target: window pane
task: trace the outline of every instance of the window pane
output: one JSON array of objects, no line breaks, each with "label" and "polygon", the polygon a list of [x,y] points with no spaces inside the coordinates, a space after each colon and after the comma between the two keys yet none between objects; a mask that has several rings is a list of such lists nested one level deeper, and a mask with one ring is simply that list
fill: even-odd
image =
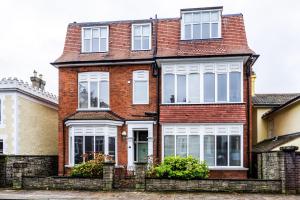
[{"label": "window pane", "polygon": [[210,38],[210,24],[208,23],[203,23],[202,26],[202,39],[205,39]]},{"label": "window pane", "polygon": [[75,148],[74,163],[77,164],[82,163],[83,161],[83,137],[81,136],[75,136],[74,144]]},{"label": "window pane", "polygon": [[191,29],[191,25],[189,24],[187,25],[185,25],[185,39],[192,39],[191,35],[192,33]]},{"label": "window pane", "polygon": [[142,28],[142,32],[143,36],[150,36],[150,25],[143,25]]},{"label": "window pane", "polygon": [[175,154],[175,137],[170,135],[166,136],[164,136],[164,157],[170,156],[174,156]]},{"label": "window pane", "polygon": [[200,103],[200,74],[196,74],[197,73],[193,74],[190,74],[189,77],[189,102],[192,103]]},{"label": "window pane", "polygon": [[100,37],[103,38],[107,38],[108,29],[106,28],[100,28]]},{"label": "window pane", "polygon": [[115,137],[109,137],[109,153],[108,151],[109,156],[111,156],[114,161],[115,159],[116,154],[115,147]]},{"label": "window pane", "polygon": [[190,14],[184,14],[184,23],[191,23],[192,21],[192,13],[188,13]]},{"label": "window pane", "polygon": [[90,52],[91,50],[90,43],[90,39],[84,39],[84,52]]},{"label": "window pane", "polygon": [[84,38],[86,39],[90,39],[91,37],[91,29],[84,29]]},{"label": "window pane", "polygon": [[227,101],[227,74],[219,74],[217,75],[218,79],[218,101]]},{"label": "window pane", "polygon": [[230,72],[230,81],[229,85],[230,97],[230,102],[241,102],[241,73],[239,72]]},{"label": "window pane", "polygon": [[218,30],[218,23],[212,23],[212,33],[211,33],[213,38],[215,38],[219,37]]},{"label": "window pane", "polygon": [[219,20],[219,11],[215,12],[211,12],[211,21],[214,22]]},{"label": "window pane", "polygon": [[95,152],[98,153],[104,154],[104,136],[96,136],[95,139]]},{"label": "window pane", "polygon": [[228,164],[228,136],[217,136],[217,166],[227,166]]},{"label": "window pane", "polygon": [[141,30],[141,26],[133,26],[134,28],[134,36],[141,36],[141,32],[142,34]]},{"label": "window pane", "polygon": [[176,138],[176,156],[186,157],[187,155],[187,136],[185,135],[177,135]]},{"label": "window pane", "polygon": [[105,38],[101,38],[100,41],[100,51],[102,52],[106,52],[107,50],[107,39]]},{"label": "window pane", "polygon": [[1,119],[2,121],[2,115],[1,117],[2,112],[1,108],[2,110],[2,103],[0,98],[0,124],[2,123]]},{"label": "window pane", "polygon": [[94,157],[94,136],[85,136],[85,161],[92,160]]},{"label": "window pane", "polygon": [[79,82],[79,108],[88,108],[88,83],[86,82]]},{"label": "window pane", "polygon": [[204,137],[204,159],[209,166],[215,166],[215,136],[211,135],[207,135],[205,136]]},{"label": "window pane", "polygon": [[200,19],[200,13],[193,13],[193,23],[200,23],[201,22]]},{"label": "window pane", "polygon": [[93,38],[99,38],[100,37],[100,33],[99,29],[93,29],[93,33],[91,34],[93,34]]},{"label": "window pane", "polygon": [[241,149],[240,138],[241,140],[240,136],[230,136],[230,166],[240,166],[241,164]]},{"label": "window pane", "polygon": [[99,52],[99,38],[93,38],[92,41],[92,51],[95,52]]},{"label": "window pane", "polygon": [[210,20],[210,12],[202,12],[201,17],[202,18],[202,22],[209,22]]},{"label": "window pane", "polygon": [[201,25],[199,24],[194,24],[193,27],[193,39],[201,39],[201,31],[200,28],[201,30]]},{"label": "window pane", "polygon": [[189,138],[189,155],[190,155],[199,160],[200,158],[200,136],[198,135],[190,135]]},{"label": "window pane", "polygon": [[108,108],[109,106],[109,82],[107,81],[100,81],[100,108]]},{"label": "window pane", "polygon": [[141,50],[141,37],[139,36],[135,36],[134,39],[134,50]]},{"label": "window pane", "polygon": [[148,91],[147,87],[148,83],[147,81],[134,81],[134,103],[148,103],[148,100],[147,95]]},{"label": "window pane", "polygon": [[143,36],[145,37],[141,37],[143,38],[142,43],[142,49],[145,49],[146,50],[150,48],[149,40],[149,36]]},{"label": "window pane", "polygon": [[215,77],[214,73],[204,73],[204,102],[214,102],[215,100]]},{"label": "window pane", "polygon": [[0,154],[3,154],[4,151],[3,140],[0,140]]},{"label": "window pane", "polygon": [[177,102],[186,102],[186,75],[177,75]]},{"label": "window pane", "polygon": [[167,103],[174,103],[175,101],[175,78],[174,80],[175,75],[173,74],[165,74],[164,77],[164,102]]},{"label": "window pane", "polygon": [[90,82],[90,106],[96,108],[94,107],[98,107],[98,83],[96,82]]}]

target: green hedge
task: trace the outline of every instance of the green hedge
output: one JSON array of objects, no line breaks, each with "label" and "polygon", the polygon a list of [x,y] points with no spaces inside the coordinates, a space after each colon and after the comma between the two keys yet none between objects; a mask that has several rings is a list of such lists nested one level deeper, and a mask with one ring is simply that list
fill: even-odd
[{"label": "green hedge", "polygon": [[100,155],[95,155],[95,159],[93,160],[88,161],[84,163],[76,165],[73,167],[70,175],[73,177],[81,177],[98,178],[102,178],[103,176],[103,165],[105,158],[103,155],[99,154]]},{"label": "green hedge", "polygon": [[174,156],[170,157],[166,157],[162,163],[155,167],[150,167],[147,173],[148,176],[153,177],[162,178],[187,179],[204,179],[208,178],[209,174],[209,170],[207,164],[204,162],[200,162],[196,159],[191,156],[185,157]]}]

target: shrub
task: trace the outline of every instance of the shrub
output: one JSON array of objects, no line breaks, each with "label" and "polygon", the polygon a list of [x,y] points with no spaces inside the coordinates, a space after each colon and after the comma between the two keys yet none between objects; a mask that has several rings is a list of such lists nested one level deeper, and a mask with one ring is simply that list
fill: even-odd
[{"label": "shrub", "polygon": [[170,157],[166,157],[163,162],[159,165],[155,167],[150,167],[147,173],[148,176],[156,177],[161,178],[188,179],[203,179],[208,178],[209,172],[208,165],[204,162],[200,162],[196,159],[191,156],[185,157],[174,156]]},{"label": "shrub", "polygon": [[76,165],[72,168],[71,175],[73,177],[81,177],[98,178],[102,178],[103,176],[103,163],[105,160],[105,156],[101,154],[97,154],[96,156],[95,154],[95,159],[93,160],[88,161],[84,163]]}]

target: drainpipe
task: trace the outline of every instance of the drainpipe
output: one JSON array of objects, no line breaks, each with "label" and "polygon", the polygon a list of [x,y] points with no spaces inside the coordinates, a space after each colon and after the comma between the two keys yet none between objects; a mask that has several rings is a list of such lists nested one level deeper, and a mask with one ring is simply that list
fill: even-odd
[{"label": "drainpipe", "polygon": [[252,68],[253,65],[256,61],[259,56],[260,55],[253,55],[249,57],[246,63],[246,68],[247,86],[247,140],[248,138],[247,145],[247,156],[249,168],[248,175],[248,177],[251,177],[253,173],[253,169],[251,159],[251,147],[252,143],[250,142],[252,138],[251,137],[250,126],[253,126],[250,123],[251,111],[250,113],[251,107],[251,99],[252,97],[250,85]]},{"label": "drainpipe", "polygon": [[158,33],[158,20],[157,15],[156,13],[154,23],[152,24],[155,24],[155,36],[153,56],[154,61],[155,61],[153,65],[153,69],[156,70],[156,78],[157,76],[156,84],[157,92],[156,90],[157,100],[157,116],[156,114],[157,120],[157,124],[156,126],[157,128],[156,133],[157,131],[157,136],[156,141],[157,139],[156,146],[156,158],[159,159],[159,155],[160,145],[157,144],[160,144],[160,128],[159,124],[160,112],[160,72],[156,59],[157,55]]}]

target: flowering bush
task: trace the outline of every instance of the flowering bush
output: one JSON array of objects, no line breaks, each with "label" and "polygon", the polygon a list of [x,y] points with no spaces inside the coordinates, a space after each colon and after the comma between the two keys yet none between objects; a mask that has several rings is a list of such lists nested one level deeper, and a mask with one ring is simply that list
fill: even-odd
[{"label": "flowering bush", "polygon": [[162,163],[155,167],[154,166],[149,168],[147,174],[148,176],[160,178],[166,178],[185,179],[203,179],[208,178],[209,174],[209,170],[207,164],[204,162],[200,162],[196,159],[191,156],[186,157],[172,156],[170,157],[166,157]]},{"label": "flowering bush", "polygon": [[73,177],[81,177],[98,178],[102,178],[103,176],[103,164],[105,160],[105,156],[102,154],[96,154],[94,159],[81,164],[76,165],[72,168],[71,175]]}]

